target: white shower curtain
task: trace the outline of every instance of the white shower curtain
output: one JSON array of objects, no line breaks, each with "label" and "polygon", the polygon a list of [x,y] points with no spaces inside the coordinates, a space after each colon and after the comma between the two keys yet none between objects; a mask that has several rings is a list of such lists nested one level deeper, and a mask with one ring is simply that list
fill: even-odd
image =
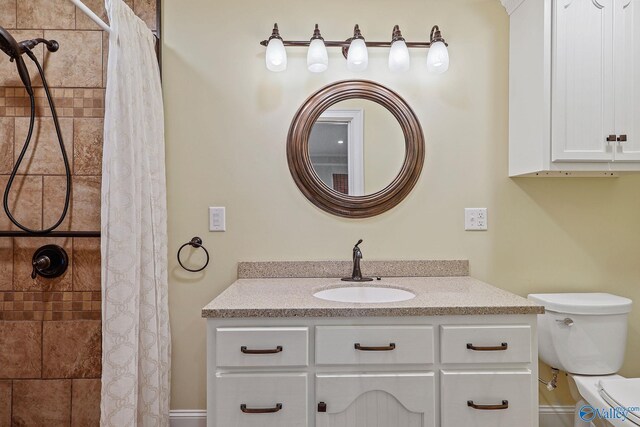
[{"label": "white shower curtain", "polygon": [[103,331],[101,427],[148,426],[159,427],[169,426],[170,362],[170,337],[168,307],[166,197],[163,105],[159,69],[154,47],[154,37],[148,28],[122,0],[105,0],[111,28],[107,78],[101,208],[102,232],[101,250],[102,254]]}]

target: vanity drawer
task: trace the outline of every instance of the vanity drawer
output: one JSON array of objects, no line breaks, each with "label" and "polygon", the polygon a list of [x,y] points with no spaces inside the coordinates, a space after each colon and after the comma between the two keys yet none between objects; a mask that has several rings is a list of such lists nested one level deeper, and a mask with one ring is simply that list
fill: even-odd
[{"label": "vanity drawer", "polygon": [[308,404],[307,399],[308,393],[307,374],[301,373],[259,374],[225,374],[217,373],[216,378],[216,426],[253,427],[306,427],[308,423]]},{"label": "vanity drawer", "polygon": [[441,382],[441,427],[482,427],[486,426],[499,427],[531,427],[533,423],[532,393],[531,372],[527,370],[507,371],[442,371]]},{"label": "vanity drawer", "polygon": [[430,364],[434,362],[434,346],[433,327],[429,326],[317,326],[316,331],[316,364],[321,365],[389,364]]},{"label": "vanity drawer", "polygon": [[529,325],[501,325],[463,326],[453,325],[449,326],[441,326],[441,363],[531,363],[531,329]]},{"label": "vanity drawer", "polygon": [[265,328],[216,328],[216,359],[218,367],[281,367],[308,366],[308,327],[267,327]]}]

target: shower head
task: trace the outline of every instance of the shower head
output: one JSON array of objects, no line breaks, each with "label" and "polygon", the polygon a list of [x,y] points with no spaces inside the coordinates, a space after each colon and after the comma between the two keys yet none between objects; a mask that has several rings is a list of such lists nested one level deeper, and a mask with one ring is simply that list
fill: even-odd
[{"label": "shower head", "polygon": [[7,54],[10,58],[15,59],[21,55],[21,49],[18,43],[9,32],[2,27],[0,27],[0,49]]},{"label": "shower head", "polygon": [[10,61],[15,61],[18,73],[29,95],[33,96],[33,91],[30,77],[25,63],[21,56],[24,51],[20,44],[18,43],[8,31],[1,27],[0,28],[0,49],[6,53],[11,58]]}]

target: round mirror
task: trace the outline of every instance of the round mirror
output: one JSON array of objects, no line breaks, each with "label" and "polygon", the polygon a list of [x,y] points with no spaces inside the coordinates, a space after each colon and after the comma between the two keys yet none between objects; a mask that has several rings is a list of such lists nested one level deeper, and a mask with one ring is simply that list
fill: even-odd
[{"label": "round mirror", "polygon": [[290,170],[296,183],[306,197],[317,206],[326,211],[343,217],[362,218],[377,215],[394,207],[407,196],[419,178],[424,160],[424,138],[419,121],[407,103],[396,93],[375,82],[359,80],[353,80],[334,83],[321,89],[306,100],[292,121],[287,144],[287,153]]}]

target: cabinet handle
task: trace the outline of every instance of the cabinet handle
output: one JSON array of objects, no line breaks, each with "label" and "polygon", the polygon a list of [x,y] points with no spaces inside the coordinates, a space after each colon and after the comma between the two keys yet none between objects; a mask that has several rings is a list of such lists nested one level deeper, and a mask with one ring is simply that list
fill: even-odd
[{"label": "cabinet handle", "polygon": [[282,346],[278,346],[274,349],[258,350],[251,350],[246,347],[247,346],[242,346],[240,349],[242,353],[247,354],[253,355],[268,354],[272,354],[279,353],[283,351],[283,347]]},{"label": "cabinet handle", "polygon": [[491,346],[487,347],[475,346],[471,343],[467,343],[465,348],[475,351],[504,351],[508,349],[508,343],[503,343],[502,342],[500,346]]},{"label": "cabinet handle", "polygon": [[395,350],[396,346],[396,344],[395,343],[391,343],[387,346],[377,347],[371,347],[363,346],[362,347],[360,343],[355,343],[354,346],[355,349],[361,351],[390,351]]},{"label": "cabinet handle", "polygon": [[503,410],[508,409],[509,405],[507,400],[502,400],[502,404],[498,405],[481,405],[475,404],[472,400],[468,400],[470,401],[467,401],[467,406],[477,410]]},{"label": "cabinet handle", "polygon": [[281,411],[283,407],[282,403],[277,403],[275,407],[271,408],[247,408],[247,404],[242,404],[241,403],[240,408],[243,413],[252,414],[253,414],[275,413]]},{"label": "cabinet handle", "polygon": [[609,135],[606,139],[607,142],[616,142],[617,140],[617,136],[615,135]]},{"label": "cabinet handle", "polygon": [[625,134],[621,135],[617,138],[617,140],[618,142],[622,143],[627,142],[627,135]]}]

